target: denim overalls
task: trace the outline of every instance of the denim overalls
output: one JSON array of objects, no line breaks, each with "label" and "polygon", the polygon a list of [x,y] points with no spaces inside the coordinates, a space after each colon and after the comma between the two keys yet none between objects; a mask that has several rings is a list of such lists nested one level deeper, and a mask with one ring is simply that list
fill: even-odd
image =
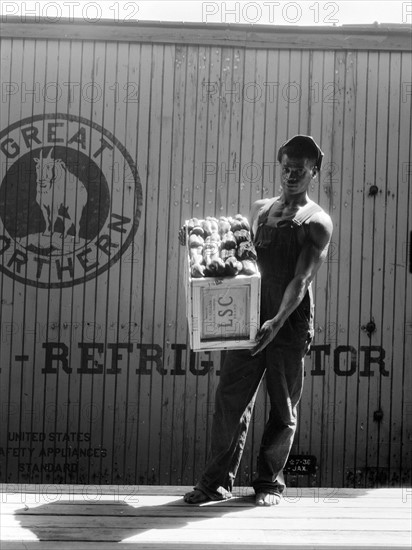
[{"label": "denim overalls", "polygon": [[[266,373],[266,385],[270,400],[271,408],[262,439],[258,460],[257,477],[253,482],[254,492],[281,493],[285,490],[283,471],[293,442],[297,419],[297,405],[302,394],[304,369],[304,356],[308,351],[313,331],[313,306],[310,288],[299,306],[292,313],[274,339],[262,352],[252,357],[249,350],[227,351],[221,371],[220,380],[216,393],[215,410],[212,427],[211,453],[202,477],[196,486],[214,500],[221,500],[230,497],[244,447],[249,424],[259,385]],[[268,216],[275,199],[266,204],[260,212],[254,241],[258,255],[258,263],[261,275],[261,323],[274,316],[278,310],[286,287],[294,276],[296,263],[306,236],[305,224],[314,213],[322,209],[311,201],[292,219],[276,223],[276,219]]]}]

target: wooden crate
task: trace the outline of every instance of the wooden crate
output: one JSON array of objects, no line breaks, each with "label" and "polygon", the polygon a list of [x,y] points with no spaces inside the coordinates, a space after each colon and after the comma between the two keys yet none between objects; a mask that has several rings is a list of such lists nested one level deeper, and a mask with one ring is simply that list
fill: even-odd
[{"label": "wooden crate", "polygon": [[252,348],[255,344],[255,337],[260,324],[260,289],[261,281],[260,274],[250,275],[238,275],[234,277],[216,277],[192,278],[190,272],[190,261],[188,256],[185,263],[186,310],[190,337],[190,346],[193,351],[235,349]]}]

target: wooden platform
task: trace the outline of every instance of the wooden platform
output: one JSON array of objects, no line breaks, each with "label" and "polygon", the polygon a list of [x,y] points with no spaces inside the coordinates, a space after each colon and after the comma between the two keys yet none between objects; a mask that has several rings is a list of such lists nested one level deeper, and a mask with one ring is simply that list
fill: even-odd
[{"label": "wooden platform", "polygon": [[282,502],[278,507],[258,508],[253,505],[252,491],[248,488],[237,488],[234,498],[229,501],[195,506],[186,505],[181,496],[192,487],[118,486],[2,485],[1,499],[0,550],[99,550],[168,548],[173,549],[252,549],[260,548],[293,549],[328,549],[371,548],[397,549],[410,548],[412,488],[380,489],[340,489],[324,488],[288,489]]}]

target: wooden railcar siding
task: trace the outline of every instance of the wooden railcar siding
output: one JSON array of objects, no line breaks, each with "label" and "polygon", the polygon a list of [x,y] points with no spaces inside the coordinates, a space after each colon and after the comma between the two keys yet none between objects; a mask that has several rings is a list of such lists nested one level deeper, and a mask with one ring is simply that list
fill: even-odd
[{"label": "wooden railcar siding", "polygon": [[[5,38],[1,42],[1,149],[10,152],[11,126],[28,117],[44,128],[58,114],[81,119],[114,135],[137,166],[142,195],[140,204],[132,190],[136,181],[126,169],[126,157],[115,146],[106,187],[101,183],[98,209],[88,202],[85,223],[90,232],[97,217],[112,216],[111,236],[119,236],[119,250],[126,241],[126,222],[133,199],[139,211],[137,231],[119,258],[106,270],[77,284],[56,285],[56,262],[41,266],[50,270],[43,286],[36,284],[21,256],[12,256],[12,240],[4,223],[7,206],[20,214],[14,228],[27,227],[33,199],[27,174],[15,179],[15,188],[4,178],[15,157],[2,155],[0,258],[1,328],[0,357],[1,427],[0,453],[2,482],[113,484],[193,484],[203,468],[209,444],[214,398],[223,352],[189,352],[183,280],[184,252],[176,238],[183,220],[195,216],[247,213],[253,201],[278,193],[277,146],[294,133],[312,134],[326,154],[320,180],[312,184],[311,195],[333,216],[334,232],[328,259],[315,279],[316,327],[312,350],[306,361],[305,388],[299,411],[299,427],[292,454],[316,456],[318,470],[312,475],[289,474],[289,484],[335,486],[403,485],[411,482],[411,275],[408,271],[411,198],[411,54],[389,33],[390,48],[339,45],[326,48],[302,30],[296,44],[270,44],[270,36],[249,37],[246,48],[237,35],[212,45],[204,37],[195,42],[192,30],[161,43],[161,25],[152,38],[90,36],[63,38],[40,36],[36,24],[26,26],[30,34],[9,36]],[[269,403],[261,390],[239,474],[238,484],[247,485],[256,470],[256,459]],[[92,130],[84,151],[102,171],[102,156],[94,157]],[[28,134],[20,133],[15,145],[23,148]],[[108,256],[107,239],[102,244],[100,260]],[[61,147],[71,136],[67,125],[65,132]],[[19,235],[27,245],[28,234]]]}]

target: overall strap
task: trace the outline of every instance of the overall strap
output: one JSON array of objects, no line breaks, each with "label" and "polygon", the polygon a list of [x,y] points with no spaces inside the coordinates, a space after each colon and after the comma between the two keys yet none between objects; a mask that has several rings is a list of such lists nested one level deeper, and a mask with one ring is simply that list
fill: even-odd
[{"label": "overall strap", "polygon": [[293,219],[293,222],[300,226],[301,225],[311,218],[312,215],[322,210],[320,206],[313,202],[310,202],[304,206],[296,215]]}]

